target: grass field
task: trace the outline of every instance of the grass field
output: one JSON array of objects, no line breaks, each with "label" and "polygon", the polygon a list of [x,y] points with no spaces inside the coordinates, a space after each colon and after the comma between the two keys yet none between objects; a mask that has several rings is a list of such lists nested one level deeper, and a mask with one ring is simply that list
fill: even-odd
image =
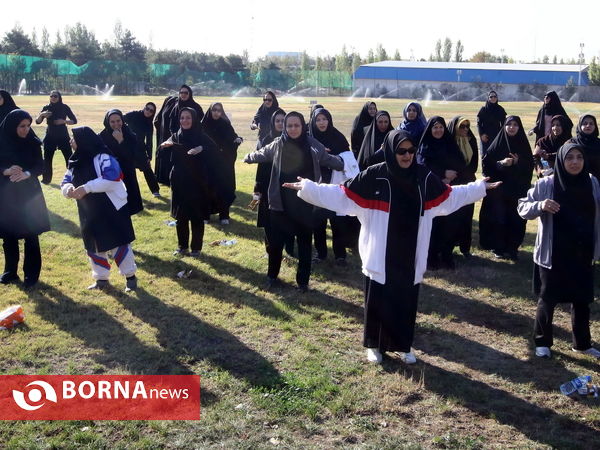
[{"label": "grass field", "polygon": [[[92,279],[79,234],[76,205],[61,196],[58,187],[65,165],[59,152],[55,158],[53,184],[42,187],[51,213],[52,231],[41,236],[43,266],[39,288],[29,293],[14,285],[0,287],[0,309],[15,303],[23,304],[27,323],[9,332],[0,332],[0,373],[10,374],[200,374],[202,378],[202,419],[198,422],[134,421],[0,422],[0,448],[19,449],[90,448],[328,448],[597,448],[600,414],[599,399],[575,400],[560,395],[558,385],[581,374],[591,374],[597,382],[600,376],[598,361],[570,351],[570,318],[565,308],[556,312],[554,358],[542,361],[533,355],[532,332],[535,304],[530,291],[535,223],[529,223],[526,241],[517,263],[495,260],[475,247],[473,259],[466,261],[457,255],[457,272],[440,271],[425,278],[421,291],[415,346],[418,363],[410,368],[391,356],[380,367],[367,364],[362,346],[362,280],[358,255],[349,255],[349,266],[342,269],[329,260],[313,268],[309,293],[298,295],[294,289],[295,261],[282,266],[283,289],[269,293],[261,290],[267,269],[261,230],[255,227],[256,214],[248,209],[256,167],[242,164],[241,156],[255,147],[255,133],[248,128],[260,98],[220,98],[238,133],[245,138],[237,161],[238,189],[230,226],[223,228],[212,223],[207,227],[202,258],[175,259],[171,254],[176,246],[175,229],[165,225],[169,212],[168,189],[163,187],[163,199],[152,198],[142,176],[138,175],[146,210],[134,217],[137,239],[134,243],[140,288],[135,294],[123,293],[124,279],[113,273],[113,289],[101,294],[84,290]],[[160,106],[162,98],[118,97],[105,102],[96,97],[65,97],[81,123],[100,131],[105,110],[116,107],[126,112],[152,100]],[[334,124],[347,135],[364,99],[317,98],[333,113]],[[425,106],[426,116],[466,114],[473,122],[481,103],[433,102]],[[539,103],[502,103],[509,114],[520,114],[527,129],[533,126]],[[47,102],[47,97],[15,97],[18,105],[34,114]],[[308,113],[309,99],[287,97],[279,100],[284,109]],[[406,101],[382,99],[377,106],[390,112],[395,126]],[[599,104],[565,104],[573,120],[582,112],[598,110]],[[239,242],[231,248],[206,244],[220,238],[235,238]],[[184,269],[193,271],[190,279],[178,279],[175,274]],[[600,340],[600,325],[594,320],[591,334]],[[212,99],[197,97],[205,110]],[[592,305],[592,318],[598,320],[598,304]],[[35,129],[43,137],[42,126]]]}]

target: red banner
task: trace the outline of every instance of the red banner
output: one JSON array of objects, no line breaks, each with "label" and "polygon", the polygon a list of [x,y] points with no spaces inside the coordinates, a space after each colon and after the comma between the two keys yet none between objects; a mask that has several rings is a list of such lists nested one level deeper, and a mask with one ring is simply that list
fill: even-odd
[{"label": "red banner", "polygon": [[58,375],[0,375],[0,420],[200,420],[200,377],[196,375],[151,375],[147,376],[127,375],[80,375],[76,376]]}]

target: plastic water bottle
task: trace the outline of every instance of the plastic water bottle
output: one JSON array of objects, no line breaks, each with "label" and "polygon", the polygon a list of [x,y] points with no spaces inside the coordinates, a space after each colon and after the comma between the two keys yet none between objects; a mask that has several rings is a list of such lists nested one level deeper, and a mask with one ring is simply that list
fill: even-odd
[{"label": "plastic water bottle", "polygon": [[592,381],[592,377],[588,375],[584,376],[580,376],[576,378],[561,385],[560,388],[561,393],[567,396],[570,396],[575,393],[580,389],[581,389],[585,386]]}]

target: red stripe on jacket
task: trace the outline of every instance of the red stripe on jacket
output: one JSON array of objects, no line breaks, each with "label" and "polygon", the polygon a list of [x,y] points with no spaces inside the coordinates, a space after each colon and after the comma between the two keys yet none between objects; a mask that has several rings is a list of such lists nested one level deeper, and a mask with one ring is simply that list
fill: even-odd
[{"label": "red stripe on jacket", "polygon": [[427,210],[435,207],[438,206],[446,200],[449,196],[451,191],[452,191],[452,187],[450,185],[446,185],[446,190],[439,196],[431,200],[425,202],[424,209],[425,210]]},{"label": "red stripe on jacket", "polygon": [[378,200],[366,199],[357,194],[346,187],[345,186],[341,186],[346,196],[352,200],[362,208],[378,210],[389,213],[390,209],[389,206],[389,202]]}]

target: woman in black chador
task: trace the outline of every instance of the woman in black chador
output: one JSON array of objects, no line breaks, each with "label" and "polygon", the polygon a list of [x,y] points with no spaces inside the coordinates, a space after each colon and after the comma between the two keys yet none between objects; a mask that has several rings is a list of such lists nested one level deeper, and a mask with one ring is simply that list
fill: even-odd
[{"label": "woman in black chador", "polygon": [[131,130],[136,136],[137,140],[137,144],[140,148],[136,154],[140,156],[136,162],[136,167],[143,172],[145,179],[150,190],[156,198],[160,196],[159,192],[160,188],[158,182],[150,164],[153,154],[153,121],[156,111],[156,105],[152,102],[148,102],[142,110],[131,111],[124,115],[124,120]]},{"label": "woman in black chador", "polygon": [[464,205],[478,200],[484,196],[486,188],[493,188],[496,184],[487,184],[482,180],[462,186],[449,187],[425,167],[416,163],[414,155],[417,150],[411,137],[404,131],[394,130],[387,135],[384,146],[384,162],[370,167],[342,185],[320,184],[307,180],[283,185],[298,190],[300,198],[317,206],[334,210],[339,213],[357,215],[362,225],[359,245],[365,284],[365,313],[363,346],[367,347],[367,361],[381,363],[384,352],[395,352],[405,364],[415,364],[416,358],[411,348],[414,335],[419,289],[425,271],[432,219],[437,216],[450,213]]},{"label": "woman in black chador", "polygon": [[[433,116],[429,120],[421,139],[417,156],[417,162],[425,166],[446,184],[450,185],[459,184],[459,173],[463,177],[466,170],[466,163],[456,142],[446,127],[445,120],[439,116]],[[450,215],[437,217],[433,221],[428,259],[428,268],[436,271],[440,266],[440,262],[446,269],[454,269],[455,265],[452,254],[461,218],[460,210]]]},{"label": "woman in black chador", "polygon": [[133,215],[143,210],[143,204],[135,170],[136,166],[136,162],[144,158],[144,150],[138,147],[136,137],[129,128],[123,121],[123,115],[119,109],[114,109],[107,112],[103,123],[105,128],[99,135],[104,143],[110,150],[112,154],[117,160],[123,173],[123,180],[127,189],[127,201],[130,214]]},{"label": "woman in black chador", "polygon": [[[271,230],[268,197],[268,192],[270,181],[272,166],[272,162],[258,163],[253,194],[253,204],[258,203],[257,226],[264,228],[264,239],[266,252],[269,253],[271,237]],[[279,108],[272,115],[269,134],[263,138],[262,143],[266,146],[281,136],[284,125],[285,111]],[[292,239],[286,245],[286,250],[289,254],[293,254],[294,240]]]},{"label": "woman in black chador", "polygon": [[388,112],[383,110],[378,112],[365,133],[363,140],[357,159],[360,170],[364,170],[374,163],[371,159],[376,152],[380,149],[388,132],[394,129],[391,122],[391,118]]},{"label": "woman in black chador", "polygon": [[0,124],[8,114],[10,112],[18,108],[14,101],[12,97],[8,92],[4,90],[0,90]]},{"label": "woman in black chador", "polygon": [[72,153],[70,145],[70,139],[66,125],[73,125],[78,122],[70,107],[63,103],[61,95],[59,91],[55,90],[50,93],[50,103],[44,106],[35,121],[37,124],[41,124],[45,118],[47,122],[47,130],[43,141],[44,149],[44,169],[42,179],[42,183],[49,184],[52,178],[52,161],[56,149],[60,149],[63,154],[66,165]]},{"label": "woman in black chador", "polygon": [[[210,105],[209,109],[201,121],[204,131],[215,143],[219,151],[218,155],[222,160],[227,170],[227,176],[224,182],[228,184],[235,193],[236,186],[235,171],[235,162],[237,158],[237,149],[244,139],[237,135],[229,119],[225,113],[222,103],[218,102]],[[218,199],[219,218],[221,225],[228,225],[230,220],[229,211],[229,205],[225,206]]]},{"label": "woman in black chador", "polygon": [[283,133],[281,137],[276,139],[270,144],[245,156],[244,163],[273,162],[268,192],[270,215],[270,222],[272,229],[269,253],[267,288],[272,287],[276,282],[279,274],[284,246],[291,236],[296,236],[298,247],[298,266],[296,277],[299,290],[303,292],[307,291],[311,270],[311,241],[314,222],[313,207],[300,199],[289,190],[282,188],[282,183],[293,181],[300,177],[321,181],[321,165],[337,170],[343,170],[344,164],[340,157],[328,154],[322,144],[307,134],[305,119],[299,112],[293,111],[285,116]]},{"label": "woman in black chador", "polygon": [[[460,151],[460,154],[464,161],[464,170],[458,172],[457,178],[454,180],[454,184],[465,184],[476,180],[476,174],[478,167],[479,156],[476,138],[471,130],[470,121],[461,116],[455,116],[448,124],[448,130],[453,137]],[[465,206],[456,212],[458,216],[454,245],[458,245],[461,252],[466,258],[471,257],[472,230],[472,223],[474,211],[474,205],[470,204]]]},{"label": "woman in black chador", "polygon": [[536,137],[536,142],[550,132],[552,120],[554,116],[560,115],[564,116],[567,122],[567,126],[569,129],[573,129],[573,124],[566,112],[556,92],[554,91],[548,91],[544,97],[544,103],[538,112],[535,126],[527,133],[530,136],[535,133]]},{"label": "woman in black chador", "polygon": [[273,114],[279,107],[279,103],[273,91],[267,90],[263,96],[263,103],[258,109],[251,122],[250,129],[254,130],[258,129],[258,138],[256,148],[258,149],[267,145],[262,142],[270,133],[270,122]]},{"label": "woman in black chador", "polygon": [[377,112],[376,102],[368,101],[363,106],[359,114],[354,119],[351,130],[351,148],[357,160],[365,135],[365,129],[371,125]]},{"label": "woman in black chador", "polygon": [[538,299],[534,333],[536,356],[550,358],[553,341],[553,312],[558,303],[571,303],[573,350],[581,352],[600,358],[600,351],[591,346],[590,325],[590,304],[594,299],[593,261],[600,259],[600,187],[597,179],[588,173],[583,150],[577,143],[570,142],[563,145],[557,154],[553,175],[541,178],[525,197],[519,200],[519,213],[525,220],[538,219],[537,234],[534,251],[534,293]]},{"label": "woman in black chador", "polygon": [[551,128],[546,135],[536,142],[534,153],[534,161],[537,174],[541,177],[549,173],[554,166],[554,162],[558,151],[566,141],[572,137],[571,131],[570,120],[560,115],[552,117]]},{"label": "woman in black chador", "polygon": [[[186,256],[191,249],[189,256],[199,257],[203,245],[204,219],[210,215],[214,196],[218,195],[227,206],[233,202],[235,195],[230,185],[224,182],[226,168],[218,154],[218,150],[214,142],[203,132],[199,117],[193,108],[184,108],[180,115],[180,129],[161,145],[159,152],[166,148],[170,149],[172,167],[170,181],[172,194],[171,215],[177,222],[176,228],[178,241],[178,247],[173,254],[177,256]],[[191,226],[191,243],[190,240],[190,224]]]},{"label": "woman in black chador", "polygon": [[180,112],[185,108],[192,108],[196,113],[198,120],[202,120],[204,113],[202,107],[194,100],[192,89],[187,85],[183,84],[179,89],[179,95],[170,112],[170,133],[176,133],[180,128],[180,120],[179,122]]},{"label": "woman in black chador", "polygon": [[586,161],[586,166],[590,173],[600,180],[600,143],[599,132],[596,117],[590,114],[586,114],[580,117],[577,128],[575,137],[571,139],[571,141],[577,143],[584,152]]},{"label": "woman in black chador", "polygon": [[[347,240],[345,232],[348,227],[348,217],[344,216],[338,216],[332,211],[320,209],[317,213],[318,217],[313,231],[314,237],[314,245],[317,252],[316,258],[312,261],[319,262],[325,260],[327,256],[326,229],[328,219],[331,225],[332,235],[332,245],[335,259],[337,264],[343,265],[346,260],[346,252]],[[319,141],[331,155],[337,155],[350,150],[348,142],[344,135],[333,125],[332,117],[329,111],[323,108],[319,108],[314,111],[312,120],[310,126],[310,135]],[[330,183],[332,176],[332,170],[327,167],[321,167],[322,183]]]},{"label": "woman in black chador", "polygon": [[[164,141],[166,141],[172,134],[170,130],[170,115],[177,101],[178,97],[174,96],[168,96],[165,99],[161,108],[154,118],[154,126],[156,129],[156,148],[158,149]],[[169,185],[169,178],[171,167],[170,159],[171,160],[169,148],[165,147],[159,153],[157,149],[155,161],[155,173],[158,183],[165,185]]]},{"label": "woman in black chador", "polygon": [[0,283],[6,284],[18,279],[17,270],[19,259],[19,240],[24,238],[24,285],[31,288],[38,280],[42,263],[38,235],[50,229],[48,213],[38,177],[42,174],[43,162],[41,151],[41,142],[31,128],[32,118],[26,111],[17,109],[8,113],[0,126],[0,235],[3,239],[3,247],[5,259],[4,273],[0,276]]},{"label": "woman in black chador", "polygon": [[495,138],[502,128],[506,117],[506,112],[502,106],[498,102],[498,94],[493,90],[488,93],[488,97],[484,106],[479,111],[477,115],[477,122],[478,132],[481,142],[481,153],[484,154],[491,143]]},{"label": "woman in black chador", "polygon": [[518,259],[518,249],[524,239],[526,223],[517,212],[518,199],[525,196],[530,187],[534,164],[530,145],[519,117],[510,115],[506,119],[503,129],[492,143],[482,160],[483,173],[494,181],[502,181],[503,185],[484,199],[480,212],[479,224],[480,236],[480,246],[484,249],[492,250],[497,258],[508,258],[514,260]]}]

